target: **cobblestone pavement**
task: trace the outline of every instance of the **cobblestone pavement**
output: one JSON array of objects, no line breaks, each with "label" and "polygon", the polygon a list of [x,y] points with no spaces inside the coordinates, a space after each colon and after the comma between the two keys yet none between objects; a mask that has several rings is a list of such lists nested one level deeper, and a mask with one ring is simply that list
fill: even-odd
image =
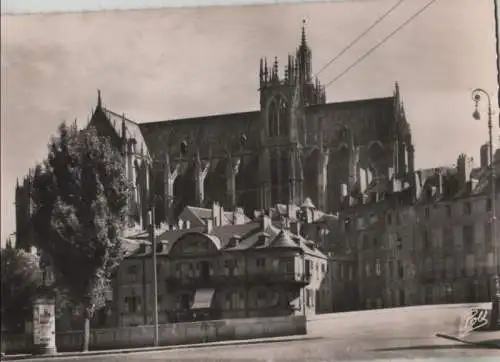
[{"label": "cobblestone pavement", "polygon": [[[309,322],[309,335],[322,338],[310,340],[235,346],[224,346],[109,356],[83,357],[78,358],[79,361],[118,361],[123,362],[156,361],[199,361],[203,362],[228,361],[344,361],[379,360],[394,361],[401,358],[414,358],[447,357],[446,362],[459,358],[470,357],[472,361],[481,361],[478,357],[496,357],[500,359],[500,350],[496,349],[481,348],[435,337],[435,332],[454,333],[457,327],[456,320],[465,307],[443,306],[422,307],[406,308],[368,312],[356,312],[330,315],[325,317],[321,316]],[[65,357],[57,360],[67,360]]]}]

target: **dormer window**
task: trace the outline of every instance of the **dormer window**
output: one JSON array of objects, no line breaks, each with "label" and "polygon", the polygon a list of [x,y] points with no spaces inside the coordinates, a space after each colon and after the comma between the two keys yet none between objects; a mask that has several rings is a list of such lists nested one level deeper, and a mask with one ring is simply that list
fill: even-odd
[{"label": "dormer window", "polygon": [[261,233],[258,235],[258,239],[255,245],[256,246],[265,246],[266,242],[270,237],[270,235],[266,233]]},{"label": "dormer window", "polygon": [[229,241],[228,246],[229,247],[234,247],[238,246],[240,241],[241,241],[241,237],[238,235],[233,235]]}]

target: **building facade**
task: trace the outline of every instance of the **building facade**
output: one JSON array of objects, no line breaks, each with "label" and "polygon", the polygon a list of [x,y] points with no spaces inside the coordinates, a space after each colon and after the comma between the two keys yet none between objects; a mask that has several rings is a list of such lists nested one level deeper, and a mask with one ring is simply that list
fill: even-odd
[{"label": "building facade", "polygon": [[[492,278],[498,268],[495,260],[498,260],[500,237],[497,233],[497,240],[492,239],[492,221],[491,170],[487,144],[480,149],[481,158],[479,167],[473,167],[473,160],[464,155],[459,156],[455,167],[435,169],[426,178],[422,185],[420,201],[415,205],[417,217],[417,230],[415,244],[415,250],[419,257],[418,269],[419,273],[420,301],[427,304],[457,302],[488,302],[494,293]],[[498,175],[500,169],[500,153],[497,149],[493,164]],[[496,178],[497,190],[495,201],[496,209],[500,208],[499,182]],[[497,230],[500,230],[500,223],[497,215]],[[497,255],[495,259],[495,243]]]},{"label": "building facade", "polygon": [[[261,58],[258,76],[260,108],[253,112],[249,112],[145,123],[139,123],[105,107],[100,91],[89,125],[96,128],[99,135],[109,138],[114,146],[123,153],[126,175],[134,186],[129,198],[131,229],[145,230],[148,210],[154,210],[156,226],[182,223],[201,228],[207,226],[199,211],[220,203],[221,219],[230,224],[240,224],[235,218],[246,220],[257,210],[269,210],[274,205],[284,205],[287,223],[291,223],[294,209],[309,202],[324,214],[291,233],[318,242],[322,249],[334,255],[327,279],[344,278],[341,290],[347,294],[341,301],[327,303],[322,307],[325,311],[335,304],[341,309],[350,309],[349,304],[380,305],[379,299],[383,297],[379,289],[387,285],[377,273],[387,261],[386,253],[378,245],[386,233],[385,212],[400,196],[409,194],[415,187],[413,142],[397,83],[391,96],[380,98],[333,103],[327,103],[325,89],[312,75],[312,55],[304,29],[295,56],[289,56],[282,74],[277,58],[271,63]],[[19,240],[29,244],[29,236],[19,230],[29,230],[30,182],[17,186],[16,197]],[[336,228],[326,221],[336,212],[340,216],[334,222],[350,228],[330,232]],[[325,300],[325,296],[317,296],[315,287],[312,300]],[[284,230],[291,230],[296,226],[284,224]],[[222,209],[239,210],[230,215]],[[368,226],[354,224],[365,219]],[[275,221],[272,227],[281,229]],[[347,302],[356,296],[356,302]]]},{"label": "building facade", "polygon": [[337,212],[345,196],[357,197],[364,184],[377,177],[402,178],[413,171],[414,152],[411,135],[397,85],[392,96],[382,98],[336,103],[326,103],[325,90],[318,80],[312,78],[312,54],[303,28],[302,38],[295,55],[288,58],[283,74],[280,74],[278,59],[269,65],[266,59],[260,61],[259,84],[260,110],[251,112],[144,123],[137,123],[105,107],[100,96],[90,122],[102,135],[110,137],[125,156],[128,176],[136,188],[131,197],[131,211],[136,222],[143,226],[147,210],[154,204],[157,222],[174,222],[185,206],[204,207],[216,201],[228,209],[242,207],[249,216],[255,210],[265,210],[278,203],[300,205],[308,196],[320,211]]},{"label": "building facade", "polygon": [[[473,167],[473,160],[464,155],[460,155],[455,166],[418,170],[413,174],[414,180],[408,187],[386,188],[384,193],[370,202],[348,205],[340,215],[340,224],[344,229],[343,233],[333,235],[356,248],[358,300],[361,308],[395,307],[422,304],[439,304],[461,302],[485,302],[490,300],[494,290],[492,280],[495,270],[495,262],[498,258],[499,234],[494,242],[492,236],[492,221],[491,170],[487,145],[481,148],[481,163],[479,167]],[[495,170],[500,171],[500,152],[496,152],[494,164]],[[497,211],[500,206],[500,194],[497,187],[496,201]],[[497,230],[500,225],[497,217]],[[495,242],[497,256],[495,260]]]},{"label": "building facade", "polygon": [[[313,243],[287,229],[275,227],[269,215],[262,215],[258,222],[235,225],[220,225],[208,220],[206,225],[189,229],[167,231],[158,237],[157,258],[159,323],[205,319],[217,319],[274,316],[298,314],[312,315],[317,312],[329,310],[332,298],[330,290],[327,256],[317,249]],[[153,305],[151,246],[143,243],[135,252],[124,260],[119,268],[115,282],[115,305],[118,324],[122,326],[148,324],[152,323]]]}]

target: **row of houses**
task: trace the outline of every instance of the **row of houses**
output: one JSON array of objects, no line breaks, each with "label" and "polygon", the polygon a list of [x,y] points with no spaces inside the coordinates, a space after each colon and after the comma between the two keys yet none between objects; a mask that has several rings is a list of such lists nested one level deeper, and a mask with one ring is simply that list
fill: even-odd
[{"label": "row of houses", "polygon": [[[424,304],[435,304],[461,302],[485,302],[490,300],[495,290],[492,278],[498,270],[499,240],[492,239],[492,223],[496,222],[500,231],[499,221],[492,219],[491,170],[487,144],[480,149],[481,159],[479,167],[474,167],[472,159],[464,155],[458,156],[457,165],[417,171],[408,182],[410,186],[392,185],[384,180],[380,180],[364,193],[366,201],[370,192],[378,192],[377,197],[369,201],[347,205],[340,215],[339,222],[342,227],[340,232],[334,235],[336,241],[350,243],[357,251],[352,259],[357,266],[358,301],[360,308],[388,307]],[[500,169],[500,153],[497,149],[493,164],[498,173]],[[496,209],[500,211],[500,197],[497,191],[495,201]],[[496,184],[498,191],[500,185],[497,177]]]},{"label": "row of houses", "polygon": [[[178,225],[156,229],[156,241],[159,323],[209,319],[217,319],[311,314],[332,311],[331,278],[328,256],[319,249],[317,244],[300,234],[302,219],[306,224],[308,219],[295,217],[287,220],[278,220],[272,210],[261,213],[253,220],[246,217],[234,218],[232,213],[224,212],[216,202],[211,209],[186,207]],[[152,323],[153,313],[153,278],[152,245],[148,240],[149,236],[146,232],[128,239],[130,253],[120,266],[114,281],[113,298],[113,312],[107,323],[122,326],[139,325]],[[296,210],[298,215],[315,212],[305,203],[303,207]]]},{"label": "row of houses", "polygon": [[[494,242],[491,235],[492,225],[491,170],[486,148],[482,146],[480,167],[474,167],[471,158],[460,155],[455,166],[416,171],[410,180],[397,181],[375,178],[355,197],[346,198],[340,213],[330,214],[317,209],[308,197],[301,206],[278,204],[267,210],[257,210],[251,218],[240,209],[226,210],[216,202],[209,208],[187,206],[180,214],[178,222],[174,225],[161,224],[155,228],[157,254],[158,306],[160,323],[191,320],[327,313],[363,309],[384,308],[422,304],[489,301],[494,290],[491,280],[495,272]],[[96,315],[95,325],[124,326],[149,324],[153,322],[152,247],[149,233],[139,228],[124,236],[129,253],[117,271],[107,306]],[[493,160],[500,173],[500,151]],[[500,211],[500,198],[497,192],[496,205]]]},{"label": "row of houses", "polygon": [[[363,309],[460,302],[484,302],[489,300],[494,292],[492,281],[495,270],[494,242],[491,235],[492,225],[491,171],[486,148],[481,148],[482,161],[479,167],[473,167],[472,159],[460,154],[455,166],[418,171],[414,176],[413,185],[400,187],[380,179],[374,180],[357,200],[348,200],[340,213],[333,215],[317,210],[309,198],[300,206],[279,204],[268,210],[255,212],[252,220],[239,210],[226,211],[216,203],[209,209],[186,206],[177,225],[157,228],[159,322],[203,318],[229,318],[271,315],[327,313]],[[114,289],[115,324],[123,325],[143,324],[152,322],[152,269],[151,246],[146,232],[134,236],[134,249],[120,267]],[[496,152],[494,165],[500,171],[500,152]],[[497,193],[496,202],[500,210],[500,198]],[[377,197],[369,196],[376,191]]]}]

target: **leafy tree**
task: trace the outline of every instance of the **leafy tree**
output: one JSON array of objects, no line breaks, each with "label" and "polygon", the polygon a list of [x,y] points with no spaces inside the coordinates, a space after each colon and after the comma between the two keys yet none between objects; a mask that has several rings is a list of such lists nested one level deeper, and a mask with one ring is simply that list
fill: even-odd
[{"label": "leafy tree", "polygon": [[56,280],[70,292],[72,300],[80,301],[84,309],[84,340],[82,349],[87,352],[89,345],[90,321],[95,311],[103,305],[104,294],[109,285],[111,274],[124,256],[120,235],[126,224],[127,212],[128,185],[121,156],[118,150],[112,147],[108,138],[99,137],[94,129],[90,128],[79,131],[75,125],[68,126],[64,123],[60,125],[58,135],[50,141],[48,159],[35,168],[33,200],[35,205],[32,220],[38,247],[49,255]]},{"label": "leafy tree", "polygon": [[11,331],[19,331],[23,330],[25,321],[31,316],[33,303],[42,284],[42,273],[37,256],[29,253],[21,249],[16,249],[9,246],[4,249],[0,250],[1,268],[1,311],[2,325]]}]

